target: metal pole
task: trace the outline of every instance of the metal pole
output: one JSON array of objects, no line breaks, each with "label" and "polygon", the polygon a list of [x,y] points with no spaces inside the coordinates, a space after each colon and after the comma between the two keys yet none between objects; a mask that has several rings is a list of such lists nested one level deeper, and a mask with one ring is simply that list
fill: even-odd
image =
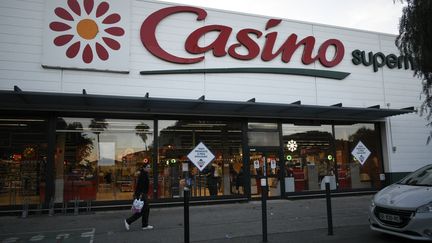
[{"label": "metal pole", "polygon": [[189,174],[188,163],[183,163],[182,166],[182,170],[184,174],[184,180],[185,180],[183,193],[184,201],[184,243],[189,243],[190,241],[189,219],[189,196],[190,190],[189,185],[190,187],[189,178]]},{"label": "metal pole", "polygon": [[267,199],[267,184],[266,165],[266,159],[267,158],[263,157],[264,162],[263,165],[263,176],[261,180],[262,204],[262,226],[263,238],[263,242],[267,242],[267,207],[266,203]]},{"label": "metal pole", "polygon": [[78,215],[79,213],[79,204],[78,197],[75,197],[74,202],[74,215]]},{"label": "metal pole", "polygon": [[190,239],[189,225],[189,189],[188,187],[184,187],[184,241],[185,243],[189,243]]},{"label": "metal pole", "polygon": [[54,199],[52,196],[49,203],[49,216],[53,216],[55,212],[54,211]]},{"label": "metal pole", "polygon": [[39,203],[37,207],[37,209],[36,214],[40,215],[41,213],[42,215],[43,207],[42,203]]},{"label": "metal pole", "polygon": [[333,235],[333,230],[332,213],[331,202],[330,185],[329,178],[327,175],[325,178],[326,200],[327,208],[327,213],[328,231],[328,235]]},{"label": "metal pole", "polygon": [[29,209],[29,203],[27,199],[28,198],[24,198],[24,202],[23,207],[22,216],[20,217],[24,218],[27,218]]}]

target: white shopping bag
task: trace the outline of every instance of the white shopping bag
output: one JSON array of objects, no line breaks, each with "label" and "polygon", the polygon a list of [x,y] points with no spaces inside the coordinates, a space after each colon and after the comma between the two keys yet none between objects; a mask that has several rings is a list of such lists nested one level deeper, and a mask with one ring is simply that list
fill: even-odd
[{"label": "white shopping bag", "polygon": [[144,205],[144,201],[143,201],[139,199],[135,199],[133,202],[132,208],[132,212],[134,213],[138,213],[141,212],[142,209]]}]

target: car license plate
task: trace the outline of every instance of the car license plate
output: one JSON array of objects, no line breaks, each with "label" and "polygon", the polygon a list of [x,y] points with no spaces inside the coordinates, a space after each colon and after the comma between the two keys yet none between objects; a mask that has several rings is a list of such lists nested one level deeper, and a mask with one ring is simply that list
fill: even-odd
[{"label": "car license plate", "polygon": [[399,216],[398,215],[394,215],[390,214],[379,213],[379,218],[382,220],[391,222],[400,223],[401,223],[401,220]]}]

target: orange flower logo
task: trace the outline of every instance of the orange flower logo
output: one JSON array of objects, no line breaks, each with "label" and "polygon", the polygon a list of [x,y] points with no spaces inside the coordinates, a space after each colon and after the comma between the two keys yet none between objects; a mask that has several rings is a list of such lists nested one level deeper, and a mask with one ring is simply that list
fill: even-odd
[{"label": "orange flower logo", "polygon": [[119,38],[125,34],[124,28],[112,25],[120,23],[121,17],[118,13],[108,13],[110,6],[107,2],[102,2],[95,8],[94,0],[83,0],[82,5],[76,0],[67,0],[68,9],[57,7],[54,11],[55,15],[61,19],[61,21],[54,21],[49,24],[49,28],[53,31],[59,32],[59,34],[53,41],[56,46],[62,46],[69,45],[66,51],[66,56],[71,59],[76,57],[82,49],[82,60],[87,64],[92,63],[95,53],[101,61],[106,61],[109,57],[109,49],[116,51],[120,49],[122,45],[114,38]]}]

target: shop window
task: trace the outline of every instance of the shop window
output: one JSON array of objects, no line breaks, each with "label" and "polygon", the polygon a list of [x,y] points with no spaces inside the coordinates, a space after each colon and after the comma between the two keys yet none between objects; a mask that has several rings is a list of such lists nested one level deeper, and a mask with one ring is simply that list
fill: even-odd
[{"label": "shop window", "polygon": [[[64,117],[57,120],[56,138],[57,144],[56,148],[55,161],[56,174],[55,179],[56,188],[55,197],[55,202],[65,202],[76,199],[105,201],[110,200],[128,200],[132,198],[136,177],[136,173],[141,166],[148,163],[152,165],[153,137],[153,120],[131,120],[88,118],[68,118]],[[150,173],[150,186],[153,187],[152,173]],[[152,187],[149,191],[149,197],[152,197]]]},{"label": "shop window", "polygon": [[332,125],[305,126],[290,124],[282,124],[283,138],[284,159],[285,163],[285,186],[286,192],[314,191],[322,189],[322,184],[324,176],[330,176],[331,189],[336,189],[335,162],[334,164]]},{"label": "shop window", "polygon": [[39,204],[45,201],[45,173],[47,158],[47,121],[42,119],[0,118],[0,205],[20,205],[24,203],[35,204]]},{"label": "shop window", "polygon": [[[158,198],[177,198],[183,196],[183,189],[186,183],[185,176],[182,171],[182,163],[189,163],[189,174],[192,196],[197,197],[239,194],[244,194],[244,178],[242,166],[242,138],[241,123],[237,122],[219,121],[162,120],[158,121],[159,147],[158,166],[157,170],[158,174]],[[208,148],[215,155],[215,159],[201,172],[188,160],[187,156],[199,142],[204,143]]]},{"label": "shop window", "polygon": [[[381,152],[379,144],[380,140],[379,134],[376,132],[374,124],[360,123],[359,124],[347,125],[335,125],[336,163],[337,163],[338,171],[339,187],[342,189],[379,188],[381,187],[380,175],[382,163],[380,157]],[[359,143],[360,142],[366,147],[370,154],[365,161],[359,161],[352,154],[352,152]]]}]

